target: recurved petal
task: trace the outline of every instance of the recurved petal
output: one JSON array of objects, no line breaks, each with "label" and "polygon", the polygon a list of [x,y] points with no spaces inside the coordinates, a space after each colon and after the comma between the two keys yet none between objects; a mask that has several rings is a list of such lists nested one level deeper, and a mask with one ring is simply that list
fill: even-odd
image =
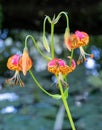
[{"label": "recurved petal", "polygon": [[20,62],[22,65],[22,70],[24,75],[26,75],[27,71],[31,69],[32,65],[32,61],[28,53],[28,49],[26,48],[25,47],[22,55],[22,56],[20,60]]},{"label": "recurved petal", "polygon": [[9,58],[7,62],[7,65],[8,69],[12,70],[16,70],[21,71],[22,67],[21,69],[21,66],[19,66],[19,60],[21,56],[21,55],[16,54],[10,57]]}]

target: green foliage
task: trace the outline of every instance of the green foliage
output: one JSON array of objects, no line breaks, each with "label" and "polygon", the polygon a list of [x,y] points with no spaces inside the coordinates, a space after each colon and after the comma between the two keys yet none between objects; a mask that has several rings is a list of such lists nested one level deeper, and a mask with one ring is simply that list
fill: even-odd
[{"label": "green foliage", "polygon": [[92,75],[87,77],[89,78],[87,79],[90,84],[91,85],[96,88],[98,88],[102,89],[102,71],[100,71],[98,76],[92,76]]}]

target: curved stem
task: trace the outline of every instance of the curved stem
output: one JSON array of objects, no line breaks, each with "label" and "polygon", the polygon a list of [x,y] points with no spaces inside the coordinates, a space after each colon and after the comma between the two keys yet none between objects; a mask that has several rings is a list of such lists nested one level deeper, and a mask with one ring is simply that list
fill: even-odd
[{"label": "curved stem", "polygon": [[51,58],[42,53],[35,40],[33,36],[29,35],[27,35],[25,39],[25,47],[27,47],[27,45],[28,41],[27,43],[28,38],[31,38],[35,46],[38,51],[42,56],[42,57],[48,61],[52,59]]},{"label": "curved stem", "polygon": [[54,23],[52,21],[51,26],[51,50],[52,60],[54,57]]},{"label": "curved stem", "polygon": [[47,18],[48,20],[51,25],[51,55],[53,60],[54,56],[54,23],[55,22],[51,21],[50,17],[46,16],[43,23],[43,35],[45,35],[45,28]]},{"label": "curved stem", "polygon": [[34,81],[39,88],[45,93],[49,96],[54,98],[59,99],[61,98],[61,95],[57,94],[52,94],[46,91],[40,84],[35,77],[31,70],[29,70],[29,72]]},{"label": "curved stem", "polygon": [[66,12],[63,11],[59,13],[57,17],[58,17],[62,14],[64,14],[66,18],[67,26],[69,29],[69,20],[68,16]]},{"label": "curved stem", "polygon": [[68,118],[70,122],[72,129],[72,130],[76,130],[73,120],[71,114],[68,104],[63,91],[62,85],[60,81],[61,80],[58,80],[59,88],[60,86],[60,91],[62,96],[62,100],[66,110]]}]

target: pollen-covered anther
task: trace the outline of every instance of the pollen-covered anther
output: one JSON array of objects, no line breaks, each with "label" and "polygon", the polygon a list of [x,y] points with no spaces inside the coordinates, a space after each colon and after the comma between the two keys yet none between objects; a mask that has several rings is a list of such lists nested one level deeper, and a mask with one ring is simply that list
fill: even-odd
[{"label": "pollen-covered anther", "polygon": [[90,58],[94,58],[94,54],[90,54]]},{"label": "pollen-covered anther", "polygon": [[81,58],[83,59],[78,59],[77,64],[78,65],[79,65],[87,60],[86,58]]},{"label": "pollen-covered anther", "polygon": [[84,51],[83,47],[78,48],[80,49],[80,55],[78,61],[77,62],[78,66],[79,64],[84,62],[87,61],[87,56],[89,56],[91,58],[95,57],[94,56],[94,54],[89,54]]}]

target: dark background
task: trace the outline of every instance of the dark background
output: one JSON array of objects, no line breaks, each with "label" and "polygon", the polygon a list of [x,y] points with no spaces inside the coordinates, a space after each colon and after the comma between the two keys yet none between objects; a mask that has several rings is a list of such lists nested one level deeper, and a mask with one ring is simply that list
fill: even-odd
[{"label": "dark background", "polygon": [[[40,31],[42,30],[42,26],[43,20],[45,15],[50,15],[48,16],[53,17],[54,13],[56,16],[60,11],[64,11],[68,12],[69,17],[70,21],[70,25],[71,31],[75,31],[76,29],[83,30],[87,31],[89,34],[101,34],[102,32],[102,25],[101,27],[102,21],[102,1],[100,0],[84,0],[86,1],[78,0],[36,0],[1,0],[2,9],[3,13],[3,28],[10,28],[8,29],[17,28],[29,29],[33,30]],[[59,33],[63,33],[65,26],[64,22],[65,24],[63,17],[60,21],[60,22],[56,27],[56,32]],[[48,29],[49,31],[49,26]]]}]

